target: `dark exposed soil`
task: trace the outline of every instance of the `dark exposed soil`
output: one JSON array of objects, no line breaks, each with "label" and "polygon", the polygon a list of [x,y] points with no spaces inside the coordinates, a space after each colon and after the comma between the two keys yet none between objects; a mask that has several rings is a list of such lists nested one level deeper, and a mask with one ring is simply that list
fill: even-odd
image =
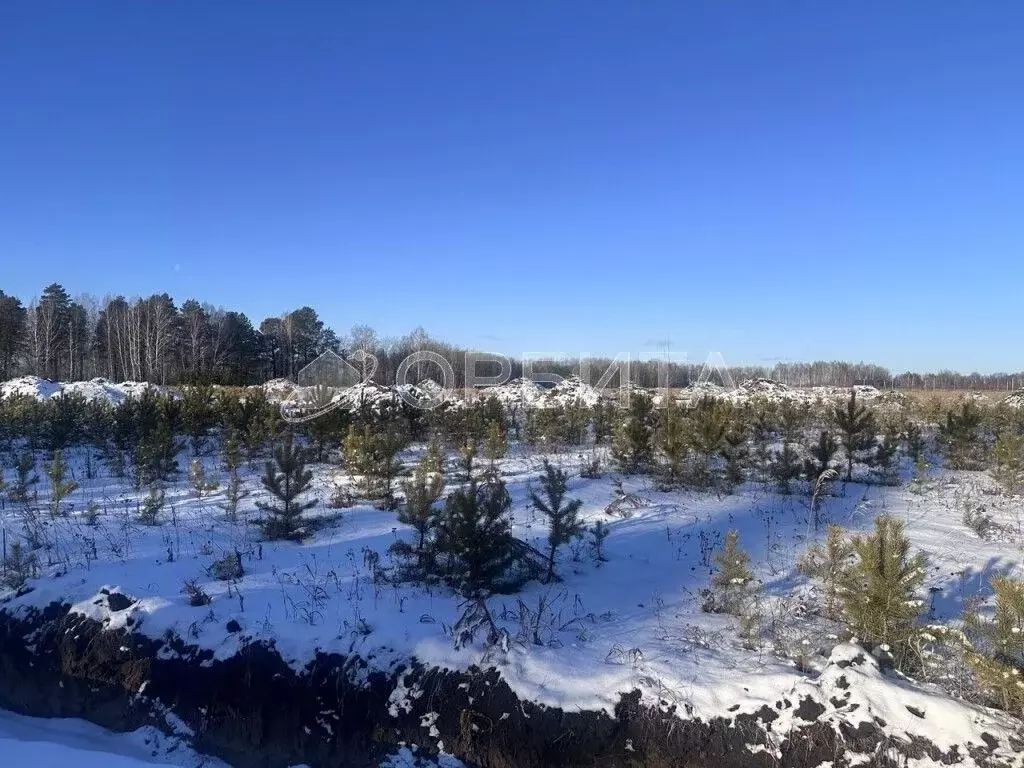
[{"label": "dark exposed soil", "polygon": [[[678,717],[671,707],[653,708],[641,705],[639,691],[622,696],[613,716],[598,712],[568,712],[519,700],[493,669],[451,672],[412,666],[388,676],[381,673],[364,674],[360,658],[321,654],[299,674],[285,664],[271,645],[252,644],[230,659],[220,661],[174,637],[157,641],[123,630],[105,631],[101,625],[55,604],[24,619],[0,612],[0,707],[35,716],[79,717],[120,732],[151,723],[168,730],[167,711],[192,728],[195,748],[241,768],[295,765],[352,767],[374,766],[399,746],[416,744],[430,752],[442,741],[445,749],[470,765],[491,768],[544,768],[560,766],[619,766],[748,768],[786,766],[805,768],[829,761],[841,768],[853,753],[875,753],[887,740],[881,730],[864,724],[839,735],[826,725],[813,722],[794,734],[775,734],[782,742],[782,760],[751,750],[747,745],[764,743],[778,712],[765,706],[759,713],[705,722]],[[389,714],[389,698],[400,681],[423,694],[404,698],[408,709]],[[943,761],[953,759],[922,739],[903,751]],[[812,721],[820,704],[808,701],[779,703],[807,714]],[[110,594],[107,599],[124,604],[132,598]],[[875,758],[870,765],[890,765],[889,758]]]}]

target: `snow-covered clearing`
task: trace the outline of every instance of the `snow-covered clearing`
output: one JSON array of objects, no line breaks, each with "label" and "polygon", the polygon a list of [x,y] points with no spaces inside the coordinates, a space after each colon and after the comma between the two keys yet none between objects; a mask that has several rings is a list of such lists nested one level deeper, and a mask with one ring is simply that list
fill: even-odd
[{"label": "snow-covered clearing", "polygon": [[182,740],[167,736],[153,727],[146,727],[130,733],[120,734],[110,732],[84,720],[35,718],[22,716],[0,710],[0,754],[6,766],[33,766],[37,768],[55,768],[69,766],[77,768],[138,768],[142,766],[169,765],[191,768],[218,768],[227,765],[218,760],[195,753]]},{"label": "snow-covered clearing", "polygon": [[[454,651],[451,628],[460,615],[459,600],[445,588],[391,583],[374,575],[389,564],[388,546],[406,532],[393,513],[365,505],[330,510],[323,502],[311,513],[321,521],[313,538],[301,544],[262,541],[252,520],[259,497],[258,466],[245,467],[247,496],[237,523],[224,519],[221,491],[197,498],[184,476],[167,486],[166,505],[156,526],[139,524],[136,514],[142,495],[77,449],[67,454],[79,487],[65,502],[72,514],[46,520],[50,542],[45,573],[20,597],[8,595],[5,609],[14,613],[60,600],[113,628],[126,626],[157,639],[170,631],[224,659],[254,640],[270,642],[298,670],[318,651],[361,654],[376,669],[391,670],[412,656],[427,664],[462,669],[474,664],[495,665],[519,696],[570,710],[613,709],[621,693],[640,688],[646,701],[704,719],[755,712],[790,696],[833,697],[835,679],[854,647],[840,645],[833,628],[803,616],[810,585],[795,572],[795,560],[814,536],[805,495],[782,496],[750,482],[733,495],[658,490],[649,479],[607,473],[600,479],[582,479],[577,472],[591,454],[565,453],[551,458],[574,472],[569,495],[582,499],[584,520],[607,522],[606,562],[598,562],[582,539],[561,554],[558,584],[531,583],[518,595],[492,597],[490,608],[515,641],[505,653],[475,646]],[[928,555],[929,618],[942,622],[957,618],[967,595],[988,595],[988,579],[1001,573],[1022,576],[1022,505],[985,495],[986,479],[977,473],[935,475],[920,488],[841,483],[821,505],[827,519],[852,529],[867,529],[882,512],[904,519],[913,544]],[[859,668],[859,712],[833,714],[850,722],[879,715],[895,736],[923,735],[940,747],[980,741],[983,732],[1005,732],[1015,727],[1001,714],[954,701],[933,686],[897,680],[866,665]],[[775,644],[743,642],[735,617],[702,612],[700,591],[708,586],[713,554],[729,528],[737,529],[762,585],[761,613],[776,627]],[[513,498],[514,535],[543,549],[546,527],[528,500],[546,457],[525,446],[516,446],[499,467]],[[981,501],[1000,535],[984,539],[962,522],[963,506]],[[241,553],[245,576],[232,582],[215,580],[207,570],[215,560],[235,550]],[[315,466],[315,484],[321,501],[349,479],[327,464]],[[192,607],[181,586],[191,578],[213,599],[209,605]],[[19,512],[7,504],[3,522],[12,538],[20,532]],[[93,526],[80,513],[92,500],[102,512]],[[127,594],[131,605],[110,605],[107,592]],[[203,457],[209,475],[218,475],[218,459]],[[424,449],[416,445],[403,455],[411,465]],[[46,503],[45,481],[39,485],[39,503]],[[619,498],[617,514],[606,511]],[[402,707],[401,689],[392,705]]]}]

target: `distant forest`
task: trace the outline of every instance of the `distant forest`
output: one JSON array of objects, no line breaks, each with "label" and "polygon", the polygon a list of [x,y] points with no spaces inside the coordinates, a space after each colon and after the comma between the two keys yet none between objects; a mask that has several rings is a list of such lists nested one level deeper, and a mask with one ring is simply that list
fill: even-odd
[{"label": "distant forest", "polygon": [[[165,384],[204,383],[247,385],[281,377],[294,378],[299,370],[327,349],[346,355],[358,349],[372,351],[379,361],[375,381],[392,384],[399,364],[410,353],[421,350],[435,351],[450,362],[461,387],[466,353],[471,351],[430,337],[422,327],[396,338],[382,338],[368,325],[354,325],[346,334],[327,327],[313,308],[306,306],[261,321],[257,327],[244,313],[188,298],[179,305],[166,293],[143,298],[72,296],[56,282],[44,288],[40,297],[27,303],[0,290],[0,381],[29,373],[55,380],[78,380],[102,377],[115,381],[142,380]],[[879,387],[1010,390],[1024,386],[1024,372],[987,374],[941,371],[934,373],[895,373],[877,364],[819,361],[807,363],[780,363],[773,366],[739,366],[727,368],[735,382],[754,377],[770,378],[792,386],[849,386],[862,383]],[[630,362],[631,377],[637,386],[686,386],[697,381],[704,367],[698,363],[661,363],[651,360]],[[531,370],[565,376],[579,372],[579,360],[535,361]],[[592,377],[598,377],[613,361],[596,357],[589,362]],[[440,377],[426,365],[416,367],[421,376]],[[523,361],[512,361],[512,376],[523,373]],[[717,371],[710,380],[720,383]],[[486,376],[486,365],[477,370]]]}]

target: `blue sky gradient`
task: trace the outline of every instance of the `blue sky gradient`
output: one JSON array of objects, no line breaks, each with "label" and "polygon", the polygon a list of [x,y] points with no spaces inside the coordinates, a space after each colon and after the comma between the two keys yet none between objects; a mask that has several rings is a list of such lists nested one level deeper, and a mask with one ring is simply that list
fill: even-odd
[{"label": "blue sky gradient", "polygon": [[245,311],[254,321],[308,303],[339,331],[361,322],[396,336],[418,325],[448,340],[509,353],[658,354],[660,340],[672,339],[673,357],[699,359],[718,349],[730,364],[837,358],[877,362],[898,369],[1020,370],[1024,229],[1024,4],[1011,2],[599,1],[165,2],[12,0],[0,6],[0,288],[28,300],[53,280],[75,293],[172,294],[179,302],[191,296]]}]

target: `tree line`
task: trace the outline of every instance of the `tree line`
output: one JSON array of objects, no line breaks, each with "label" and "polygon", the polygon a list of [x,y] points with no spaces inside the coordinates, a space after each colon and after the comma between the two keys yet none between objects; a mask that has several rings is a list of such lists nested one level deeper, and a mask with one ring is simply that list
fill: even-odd
[{"label": "tree line", "polygon": [[[447,361],[455,375],[455,387],[465,385],[466,357],[472,350],[431,338],[422,327],[400,337],[382,338],[368,325],[355,325],[344,335],[327,326],[308,305],[261,321],[257,327],[245,313],[189,298],[179,305],[166,293],[128,299],[123,296],[72,296],[59,282],[45,286],[39,298],[26,302],[0,289],[0,381],[29,373],[53,380],[78,380],[102,377],[115,381],[142,380],[165,384],[212,383],[242,386],[280,377],[295,378],[299,370],[328,349],[344,355],[355,350],[371,351],[378,360],[375,382],[392,385],[402,360],[415,351],[431,351]],[[897,374],[877,364],[834,361],[776,364],[772,366],[732,366],[709,372],[703,364],[633,359],[628,366],[634,385],[684,387],[705,379],[716,383],[766,377],[794,387],[872,385],[879,388],[1007,390],[1024,387],[1024,372],[987,374],[950,372]],[[535,371],[566,376],[590,373],[590,384],[617,361],[610,358],[510,361],[513,378]],[[432,363],[416,365],[412,379],[442,376]],[[476,375],[497,374],[497,364],[477,367]]]}]

